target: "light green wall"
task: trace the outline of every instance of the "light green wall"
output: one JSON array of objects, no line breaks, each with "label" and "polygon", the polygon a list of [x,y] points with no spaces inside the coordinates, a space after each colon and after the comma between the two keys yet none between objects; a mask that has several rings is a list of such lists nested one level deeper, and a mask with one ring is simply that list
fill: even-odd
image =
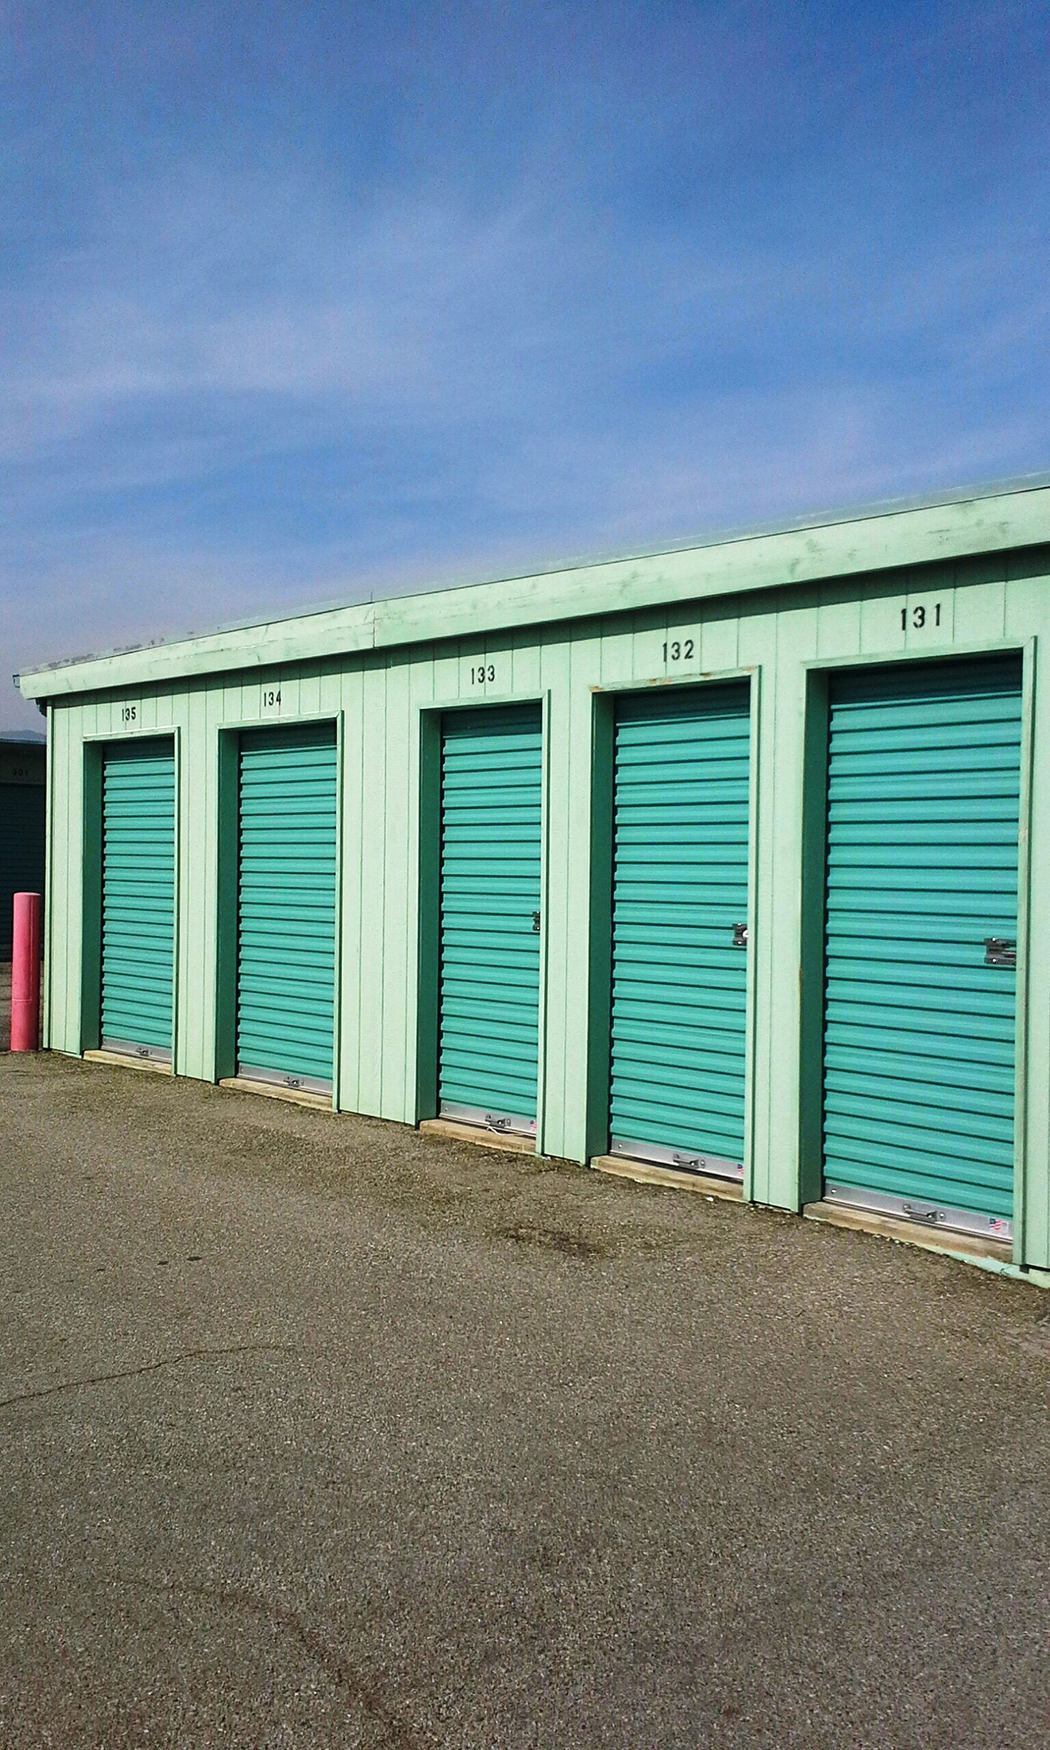
[{"label": "light green wall", "polygon": [[[547,725],[545,959],[540,1147],[546,1152],[582,1162],[598,1148],[595,1113],[602,1110],[600,1031],[605,932],[590,929],[592,820],[607,821],[601,790],[608,773],[600,700],[604,689],[751,676],[754,714],[749,1160],[745,1192],[760,1202],[795,1210],[814,1188],[800,1181],[802,892],[812,811],[804,816],[804,769],[813,759],[814,719],[807,725],[806,700],[827,664],[1024,648],[1033,757],[1024,828],[1035,871],[1050,867],[1050,682],[1035,684],[1050,633],[1050,554],[1031,548],[870,575],[548,623],[238,674],[194,677],[180,690],[146,686],[59,699],[51,707],[53,819],[47,1028],[51,1047],[76,1054],[82,1047],[81,982],[85,740],[129,732],[121,714],[134,706],[136,733],[178,732],[182,810],[175,1061],[177,1073],[212,1079],[216,1072],[216,987],[220,729],[321,716],[340,718],[343,749],[341,1027],[336,1103],[343,1109],[411,1123],[417,1120],[417,1064],[421,748],[426,711],[467,703],[543,700]],[[1050,906],[1035,904],[1027,915],[1028,988],[1023,1005],[1020,1136],[1024,1165],[1016,1259],[1050,1267]],[[662,646],[680,634],[696,643],[692,661],[664,662]],[[496,681],[478,686],[470,675],[483,661],[496,667]],[[279,714],[262,701],[280,683]],[[911,626],[916,606],[928,608],[924,629]],[[932,603],[941,603],[941,627],[933,626]]]}]

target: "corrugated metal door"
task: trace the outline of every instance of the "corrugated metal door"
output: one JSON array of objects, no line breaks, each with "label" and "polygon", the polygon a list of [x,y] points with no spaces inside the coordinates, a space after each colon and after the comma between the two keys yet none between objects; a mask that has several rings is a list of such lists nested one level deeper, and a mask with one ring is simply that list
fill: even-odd
[{"label": "corrugated metal door", "polygon": [[831,686],[826,936],[825,1197],[951,1228],[1009,1238],[1013,1208],[1015,1029],[1021,702],[1021,661],[1011,658],[891,668],[836,676]]},{"label": "corrugated metal door", "polygon": [[0,961],[11,957],[13,920],[13,894],[20,891],[43,892],[45,845],[45,793],[43,785],[17,782],[0,782]]},{"label": "corrugated metal door", "polygon": [[500,1130],[536,1133],[540,970],[542,727],[539,705],[449,712],[442,727],[439,1104],[443,1115]]},{"label": "corrugated metal door", "polygon": [[237,1033],[237,1072],[245,1077],[318,1092],[330,1091],[333,1077],[337,828],[337,750],[334,724],[322,724],[252,731],[243,735],[240,745]]},{"label": "corrugated metal door", "polygon": [[749,691],[735,682],[625,696],[617,702],[615,724],[610,1146],[613,1153],[721,1176],[742,1178],[744,1139],[749,780]]},{"label": "corrugated metal door", "polygon": [[101,1042],[104,1048],[158,1061],[170,1061],[172,1049],[175,877],[175,776],[174,743],[169,737],[110,744],[103,750],[102,769],[103,840],[102,864]]}]

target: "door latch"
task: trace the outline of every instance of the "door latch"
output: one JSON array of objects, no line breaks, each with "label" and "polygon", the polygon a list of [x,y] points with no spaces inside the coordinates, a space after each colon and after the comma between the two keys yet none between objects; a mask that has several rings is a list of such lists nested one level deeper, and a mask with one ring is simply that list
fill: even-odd
[{"label": "door latch", "polygon": [[908,1219],[918,1222],[935,1225],[944,1220],[944,1212],[933,1206],[916,1205],[905,1200],[902,1204],[902,1212]]},{"label": "door latch", "polygon": [[984,964],[991,967],[1016,968],[1016,940],[994,937],[984,938],[985,955]]},{"label": "door latch", "polygon": [[732,947],[746,949],[748,945],[749,933],[747,923],[738,922],[733,925]]},{"label": "door latch", "polygon": [[532,914],[532,933],[540,933],[541,923],[541,914],[539,910],[535,910]]}]

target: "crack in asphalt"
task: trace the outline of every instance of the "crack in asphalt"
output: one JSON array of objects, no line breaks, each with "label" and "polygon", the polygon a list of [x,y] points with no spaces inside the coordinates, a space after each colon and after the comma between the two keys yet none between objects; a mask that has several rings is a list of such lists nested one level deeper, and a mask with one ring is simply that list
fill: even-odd
[{"label": "crack in asphalt", "polygon": [[265,1601],[254,1593],[223,1587],[213,1587],[178,1581],[165,1584],[119,1573],[98,1577],[100,1584],[112,1584],[172,1598],[188,1596],[215,1603],[258,1617],[292,1637],[316,1666],[384,1731],[391,1750],[422,1750],[439,1742],[428,1732],[423,1738],[408,1728],[394,1704],[384,1697],[377,1684],[358,1675],[322,1635],[310,1628],[294,1609]]},{"label": "crack in asphalt", "polygon": [[53,1396],[90,1386],[130,1379],[151,1374],[199,1358],[212,1358],[257,1352],[274,1352],[295,1353],[294,1346],[282,1343],[245,1343],[227,1346],[199,1348],[180,1352],[137,1367],[58,1382],[50,1386],[15,1394],[0,1400],[0,1409]]}]

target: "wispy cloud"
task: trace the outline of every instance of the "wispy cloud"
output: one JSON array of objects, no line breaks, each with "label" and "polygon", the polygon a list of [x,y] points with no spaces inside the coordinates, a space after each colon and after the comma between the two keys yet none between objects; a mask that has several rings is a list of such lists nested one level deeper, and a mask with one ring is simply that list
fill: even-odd
[{"label": "wispy cloud", "polygon": [[[150,81],[197,118],[138,154],[127,126],[109,116],[97,160],[78,170],[72,138],[45,142],[63,164],[57,192],[39,169],[38,205],[4,201],[11,245],[0,302],[5,387],[0,403],[0,595],[19,606],[9,666],[251,611],[371,589],[420,586],[582,551],[634,546],[833,503],[949,485],[1046,464],[1049,401],[1047,167],[1024,147],[1030,100],[1019,71],[992,115],[968,53],[1002,66],[1005,15],[984,7],[962,46],[951,8],[925,5],[911,44],[800,27],[794,43],[757,8],[634,7],[610,4],[604,41],[590,9],[552,8],[550,30],[504,42],[485,7],[476,46],[462,17],[447,42],[410,7],[394,6],[340,81],[314,40],[295,100],[324,110],[324,136],[288,140],[236,91],[230,152],[199,95],[226,64],[202,2],[187,29],[153,33],[138,14],[114,76]],[[951,55],[955,111],[980,128],[983,157],[960,155],[941,92],[922,98],[923,80],[937,56]],[[82,107],[98,61],[69,26],[59,57]],[[270,67],[252,96],[277,101],[285,74]],[[43,89],[42,59],[29,53],[18,76]],[[10,130],[47,128],[24,108]]]}]

